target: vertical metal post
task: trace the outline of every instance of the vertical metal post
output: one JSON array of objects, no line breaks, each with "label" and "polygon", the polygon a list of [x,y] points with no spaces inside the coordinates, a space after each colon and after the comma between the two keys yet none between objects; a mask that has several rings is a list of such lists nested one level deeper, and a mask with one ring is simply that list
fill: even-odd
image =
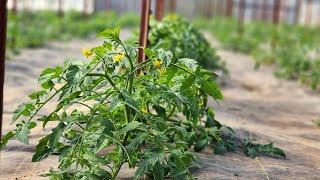
[{"label": "vertical metal post", "polygon": [[164,13],[164,0],[156,0],[156,3],[155,16],[158,21],[162,20]]},{"label": "vertical metal post", "polygon": [[301,5],[301,0],[296,0],[295,11],[295,18],[294,22],[295,20],[295,24],[298,24],[300,19],[300,15]]},{"label": "vertical metal post", "polygon": [[311,26],[312,16],[312,0],[307,0],[307,2],[306,9],[307,7],[306,11],[305,24],[309,26],[310,24]]},{"label": "vertical metal post", "polygon": [[232,17],[233,11],[233,0],[227,0],[226,12],[226,16],[228,17]]},{"label": "vertical metal post", "polygon": [[1,140],[3,120],[3,92],[4,84],[5,66],[5,59],[6,41],[6,37],[7,19],[7,0],[1,0],[0,3],[0,140]]},{"label": "vertical metal post", "polygon": [[149,24],[150,8],[151,0],[142,0],[141,8],[140,27],[139,43],[140,47],[138,53],[138,63],[145,61],[146,57],[144,53],[144,48],[146,48],[148,43],[148,36]]},{"label": "vertical metal post", "polygon": [[244,30],[244,27],[243,27],[245,16],[246,2],[245,0],[241,0],[239,1],[238,12],[238,32],[239,34],[243,34]]}]

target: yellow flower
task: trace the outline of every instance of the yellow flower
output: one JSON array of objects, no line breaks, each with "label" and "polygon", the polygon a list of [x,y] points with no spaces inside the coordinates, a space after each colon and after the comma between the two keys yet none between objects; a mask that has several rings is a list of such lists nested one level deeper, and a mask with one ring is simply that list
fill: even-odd
[{"label": "yellow flower", "polygon": [[141,112],[145,114],[149,113],[148,112],[148,110],[146,106],[145,106],[141,108]]},{"label": "yellow flower", "polygon": [[93,56],[93,51],[92,50],[88,48],[84,48],[82,51],[82,54],[87,58],[89,58],[92,54]]},{"label": "yellow flower", "polygon": [[155,60],[154,62],[153,60],[153,65],[157,67],[157,68],[161,68],[160,67],[163,63],[163,61],[161,60]]},{"label": "yellow flower", "polygon": [[162,67],[156,70],[158,71],[160,75],[162,75],[166,72],[166,68]]},{"label": "yellow flower", "polygon": [[119,54],[115,55],[113,59],[114,59],[114,62],[119,62],[124,58],[124,54],[122,53],[117,53]]}]

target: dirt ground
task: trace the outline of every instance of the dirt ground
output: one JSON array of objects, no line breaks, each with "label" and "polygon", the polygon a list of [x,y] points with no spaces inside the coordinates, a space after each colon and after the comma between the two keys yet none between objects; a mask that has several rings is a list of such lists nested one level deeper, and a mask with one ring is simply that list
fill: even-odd
[{"label": "dirt ground", "polygon": [[[211,101],[210,105],[215,107],[217,119],[221,122],[235,129],[241,137],[255,136],[262,142],[274,142],[276,146],[282,148],[288,156],[286,160],[263,157],[256,159],[251,159],[239,152],[227,154],[223,156],[217,156],[208,152],[199,154],[201,160],[202,168],[193,173],[200,179],[302,179],[308,180],[320,179],[320,128],[311,122],[320,116],[320,94],[313,93],[296,82],[278,79],[273,76],[272,67],[264,67],[257,71],[253,70],[254,62],[249,56],[222,50],[218,47],[218,53],[226,62],[230,73],[229,77],[224,77],[224,84],[222,88],[225,100],[217,104]],[[24,50],[12,60],[6,62],[6,71],[4,99],[4,133],[13,128],[10,125],[12,113],[16,106],[27,99],[26,95],[38,87],[36,79],[44,67],[61,64],[66,57],[71,57],[81,59],[81,48],[100,44],[97,40],[73,40],[69,42],[57,42],[51,43],[44,48]],[[31,159],[35,145],[41,136],[50,131],[48,127],[44,132],[39,127],[31,135],[32,139],[29,146],[13,141],[1,152],[0,167],[0,179],[42,179],[39,175],[47,172],[50,167],[57,167],[57,157],[51,157],[39,163],[31,163]],[[124,168],[121,172],[121,178],[129,180],[134,170]],[[212,37],[207,35],[209,39],[213,42],[213,46],[218,46]],[[124,32],[122,36],[127,36],[129,32]],[[51,108],[47,107],[43,113]]]}]

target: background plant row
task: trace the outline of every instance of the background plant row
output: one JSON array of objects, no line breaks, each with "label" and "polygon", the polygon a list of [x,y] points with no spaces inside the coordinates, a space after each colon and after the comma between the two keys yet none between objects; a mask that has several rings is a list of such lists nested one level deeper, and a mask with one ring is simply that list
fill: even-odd
[{"label": "background plant row", "polygon": [[210,20],[202,19],[198,19],[194,22],[196,26],[209,29],[221,44],[225,48],[252,55],[256,61],[256,67],[258,67],[262,64],[274,64],[277,68],[275,74],[279,77],[298,80],[304,84],[306,84],[315,90],[319,89],[320,81],[320,59],[319,48],[317,45],[320,39],[319,31],[318,28],[314,28],[284,24],[279,24],[278,26],[261,22],[255,22],[245,23],[243,27],[243,32],[239,34],[238,22],[234,19],[214,18]]},{"label": "background plant row", "polygon": [[8,54],[18,53],[21,48],[30,47],[38,47],[43,45],[50,40],[68,40],[72,38],[84,38],[91,34],[95,34],[107,28],[118,26],[127,27],[137,27],[139,22],[139,18],[136,14],[128,13],[120,15],[112,11],[95,13],[85,16],[82,13],[74,11],[65,12],[63,16],[59,16],[58,13],[51,11],[28,11],[26,12],[22,11],[15,14],[9,11],[8,19],[7,46]]}]

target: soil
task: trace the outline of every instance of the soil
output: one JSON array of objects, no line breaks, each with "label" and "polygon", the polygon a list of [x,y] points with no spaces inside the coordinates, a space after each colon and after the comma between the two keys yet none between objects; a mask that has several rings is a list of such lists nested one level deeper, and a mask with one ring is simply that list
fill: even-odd
[{"label": "soil", "polygon": [[[222,89],[225,99],[218,104],[212,101],[210,105],[216,109],[216,117],[222,123],[235,129],[238,135],[242,137],[256,137],[261,143],[274,142],[275,146],[282,148],[288,156],[286,160],[263,157],[252,159],[248,158],[240,151],[222,156],[213,155],[209,150],[199,154],[202,168],[193,173],[200,179],[304,179],[308,180],[320,179],[320,129],[311,121],[320,117],[320,95],[312,92],[306,87],[302,87],[299,83],[276,78],[272,75],[274,67],[262,67],[259,71],[254,70],[254,60],[249,56],[228,51],[222,50],[211,36],[206,33],[207,37],[218,50],[218,54],[226,61],[230,74],[224,77]],[[6,62],[6,70],[4,100],[4,133],[13,128],[10,124],[12,112],[18,104],[27,100],[26,95],[39,87],[36,79],[44,67],[60,65],[67,56],[79,59],[84,59],[81,55],[81,48],[93,46],[100,43],[97,39],[89,40],[73,40],[69,42],[53,42],[42,48],[22,50],[21,54]],[[50,127],[43,129],[39,127],[31,134],[30,146],[27,146],[12,140],[1,153],[0,166],[0,179],[48,179],[40,176],[53,167],[57,166],[57,157],[53,156],[39,163],[31,163],[31,158],[37,141],[45,134],[50,131]],[[126,167],[120,172],[120,179],[130,179],[134,171]],[[47,106],[42,113],[48,112],[51,106]],[[128,36],[129,32],[123,31],[123,37]]]}]

